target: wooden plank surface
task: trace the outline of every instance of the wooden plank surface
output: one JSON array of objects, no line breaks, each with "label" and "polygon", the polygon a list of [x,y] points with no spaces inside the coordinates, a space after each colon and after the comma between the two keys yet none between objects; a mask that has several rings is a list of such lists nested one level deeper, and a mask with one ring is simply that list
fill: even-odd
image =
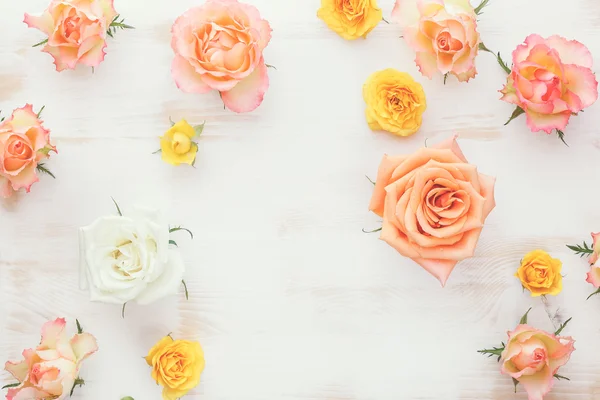
[{"label": "wooden plank surface", "polygon": [[[118,33],[110,42],[105,62],[93,73],[88,69],[55,73],[50,56],[30,47],[42,37],[22,23],[23,12],[42,12],[47,0],[1,1],[0,7],[0,107],[4,113],[27,102],[46,107],[44,118],[60,151],[49,163],[58,180],[45,177],[28,194],[0,203],[0,361],[18,358],[22,349],[36,344],[43,321],[60,316],[79,319],[99,339],[100,351],[86,363],[82,374],[89,383],[72,398],[91,400],[119,399],[128,394],[139,400],[160,399],[160,392],[141,357],[164,334],[201,341],[208,362],[200,386],[186,398],[213,400],[440,400],[527,399],[521,388],[515,396],[510,378],[499,375],[499,364],[476,353],[477,349],[500,342],[528,307],[534,307],[529,320],[548,331],[554,327],[546,314],[556,315],[555,324],[574,317],[565,332],[576,339],[576,352],[561,373],[572,380],[558,382],[547,400],[600,400],[600,297],[585,301],[592,288],[585,282],[586,264],[563,245],[589,239],[589,232],[600,230],[600,139],[598,103],[573,120],[566,131],[567,148],[554,136],[529,133],[522,118],[503,126],[513,107],[497,99],[506,76],[489,53],[478,57],[479,76],[468,84],[421,77],[397,26],[381,23],[365,41],[345,42],[316,18],[319,0],[250,0],[273,25],[273,38],[265,54],[272,83],[263,105],[254,113],[239,115],[224,110],[218,94],[194,95],[178,92],[170,76],[170,26],[176,17],[200,1],[116,0],[116,8],[137,30]],[[383,153],[409,153],[428,141],[437,141],[457,132],[465,155],[484,173],[497,176],[497,207],[488,219],[474,258],[460,263],[443,290],[434,278],[361,228],[377,228],[379,220],[367,210],[372,187],[364,175],[374,176]],[[117,306],[92,303],[78,287],[77,228],[113,211],[112,195],[125,211],[135,204],[159,207],[172,224],[184,224],[195,232],[194,241],[179,240],[186,263],[190,301],[181,294],[151,306],[129,305],[124,321]],[[530,33],[557,34],[586,43],[600,66],[600,4],[595,0],[492,0],[478,24],[485,44],[507,57]],[[421,132],[406,140],[367,129],[361,87],[370,72],[389,67],[407,71],[424,85],[429,105]],[[514,273],[522,256],[538,247],[564,260],[564,291],[546,305],[522,292]],[[152,153],[159,145],[157,137],[167,129],[169,116],[206,124],[195,169],[169,167]],[[379,0],[388,20],[394,1]]]}]

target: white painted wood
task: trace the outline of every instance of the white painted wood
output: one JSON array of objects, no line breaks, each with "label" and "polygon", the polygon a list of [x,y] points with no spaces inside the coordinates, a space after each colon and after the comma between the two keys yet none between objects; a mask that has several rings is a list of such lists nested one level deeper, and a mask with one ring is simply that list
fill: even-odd
[{"label": "white painted wood", "polygon": [[[528,307],[534,307],[529,319],[541,328],[553,329],[542,303],[523,294],[514,273],[523,254],[542,247],[564,261],[564,292],[550,300],[549,311],[560,308],[558,320],[574,317],[565,333],[575,336],[577,351],[561,373],[572,380],[557,382],[548,400],[600,400],[600,365],[598,351],[600,297],[585,301],[592,288],[585,282],[586,262],[571,254],[563,245],[589,239],[589,232],[600,230],[599,183],[600,160],[599,103],[572,120],[567,132],[568,149],[554,136],[529,133],[522,118],[503,126],[513,107],[498,100],[505,75],[489,53],[478,57],[479,76],[469,84],[421,78],[397,27],[383,23],[365,40],[346,43],[315,17],[319,1],[250,0],[271,23],[275,33],[264,56],[278,70],[270,70],[271,86],[262,106],[256,112],[240,116],[224,110],[217,94],[193,95],[178,92],[170,77],[170,26],[177,16],[200,1],[116,0],[116,8],[137,30],[121,32],[110,42],[107,58],[94,74],[88,69],[55,73],[50,57],[30,47],[42,36],[22,23],[23,13],[43,11],[47,0],[0,1],[0,108],[6,112],[27,102],[47,106],[43,116],[61,152],[48,163],[58,179],[43,178],[29,195],[22,195],[0,206],[0,360],[17,359],[24,348],[36,345],[42,323],[58,316],[77,318],[99,339],[100,351],[87,362],[82,373],[88,383],[73,399],[108,400],[130,395],[137,400],[161,399],[142,357],[163,334],[199,340],[206,351],[207,366],[200,386],[186,398],[212,400],[438,400],[527,399],[523,391],[513,395],[511,379],[499,374],[499,364],[476,353],[477,349],[499,343]],[[362,229],[378,227],[378,219],[366,210],[372,187],[363,175],[374,176],[383,153],[404,153],[457,132],[465,155],[484,173],[497,176],[497,207],[490,216],[474,258],[458,265],[445,289],[420,268]],[[160,207],[173,224],[184,224],[195,232],[195,240],[179,239],[186,261],[190,301],[182,294],[150,307],[130,305],[124,321],[117,306],[90,303],[78,286],[77,228],[113,211],[111,196],[126,210],[135,204]],[[492,0],[479,22],[485,44],[507,56],[529,33],[558,34],[585,42],[600,64],[600,6],[596,0]],[[429,105],[422,130],[408,140],[368,130],[360,88],[370,72],[389,67],[408,71],[425,87]],[[195,169],[168,166],[152,153],[159,145],[157,138],[167,128],[169,116],[207,123]],[[393,0],[379,0],[388,18]]]}]

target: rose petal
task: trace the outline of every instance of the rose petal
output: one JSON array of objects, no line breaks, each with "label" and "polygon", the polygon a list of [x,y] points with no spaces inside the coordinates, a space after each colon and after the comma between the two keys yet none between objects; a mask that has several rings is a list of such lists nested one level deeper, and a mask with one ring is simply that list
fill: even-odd
[{"label": "rose petal", "polygon": [[418,258],[412,259],[417,263],[433,276],[440,281],[442,287],[444,287],[451,273],[458,262],[451,260],[428,259]]},{"label": "rose petal", "polygon": [[253,111],[262,103],[264,96],[269,86],[269,81],[266,64],[262,60],[252,74],[240,82],[232,89],[225,92],[221,92],[222,99],[226,107],[235,112],[240,113]]},{"label": "rose petal", "polygon": [[41,16],[33,16],[29,14],[25,13],[24,17],[24,21],[30,28],[34,28],[38,29],[48,35],[52,33],[54,29],[54,21],[52,17],[48,12],[44,12]]},{"label": "rose petal", "polygon": [[592,265],[589,272],[587,273],[587,277],[586,281],[591,284],[596,288],[600,288],[600,266]]},{"label": "rose petal", "polygon": [[434,54],[422,52],[417,52],[416,55],[415,62],[419,69],[422,74],[430,79],[438,72],[437,58]]},{"label": "rose petal", "polygon": [[184,58],[178,55],[176,55],[173,61],[171,70],[173,78],[178,88],[187,93],[205,93],[209,92],[213,89],[205,83],[202,78],[202,75],[197,73],[193,66]]},{"label": "rose petal", "polygon": [[106,54],[104,50],[107,46],[106,42],[102,38],[96,37],[87,39],[81,46],[79,50],[79,58],[78,62],[91,67],[97,67],[104,59]]},{"label": "rose petal", "polygon": [[593,59],[592,55],[586,46],[575,40],[569,40],[557,35],[553,35],[546,39],[545,41],[549,46],[557,51],[563,64],[572,64],[586,68],[591,69],[593,65]]},{"label": "rose petal", "polygon": [[458,135],[455,135],[433,146],[433,148],[442,149],[450,149],[461,161],[466,163],[468,162],[461,149],[457,141]]},{"label": "rose petal", "polygon": [[49,349],[56,348],[57,343],[64,330],[66,326],[66,320],[63,318],[57,318],[56,320],[47,322],[43,325],[42,330],[42,334],[41,341],[39,349]]},{"label": "rose petal", "polygon": [[98,346],[95,337],[88,333],[84,333],[80,334],[76,334],[70,341],[70,344],[72,347],[77,363],[83,360],[98,350]]},{"label": "rose petal", "polygon": [[528,395],[529,400],[542,400],[545,395],[549,393],[554,383],[554,379],[553,374],[549,367],[545,366],[542,370],[530,375],[523,375],[519,378],[519,382],[523,385]]},{"label": "rose petal", "polygon": [[386,194],[385,187],[390,183],[390,179],[394,170],[408,157],[406,156],[392,156],[384,155],[378,170],[376,182],[369,206],[369,210],[380,216],[383,216],[384,205],[384,201]]},{"label": "rose petal", "polygon": [[566,87],[578,97],[581,101],[580,109],[570,109],[575,113],[594,104],[598,98],[598,82],[593,72],[587,68],[574,65],[564,65],[564,71],[566,82]]},{"label": "rose petal", "polygon": [[571,116],[571,112],[567,111],[556,114],[542,114],[532,111],[526,111],[527,121],[527,125],[533,132],[544,131],[549,134],[556,129],[563,131],[565,129]]},{"label": "rose petal", "polygon": [[419,21],[420,15],[416,0],[396,0],[395,5],[391,14],[393,19],[400,24],[401,27],[407,27],[415,24]]},{"label": "rose petal", "polygon": [[165,270],[155,281],[149,283],[145,290],[136,297],[136,302],[141,305],[146,305],[166,296],[177,294],[182,283],[183,276],[185,271],[185,265],[178,250],[168,250],[169,258]]}]

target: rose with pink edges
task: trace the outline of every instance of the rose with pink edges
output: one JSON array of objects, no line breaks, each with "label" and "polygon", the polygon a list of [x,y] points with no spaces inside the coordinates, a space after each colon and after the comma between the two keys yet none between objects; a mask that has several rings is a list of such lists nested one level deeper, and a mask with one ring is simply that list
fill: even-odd
[{"label": "rose with pink edges", "polygon": [[0,123],[0,196],[6,198],[11,197],[13,193],[21,189],[29,192],[33,184],[39,181],[37,171],[41,168],[46,171],[41,161],[48,158],[50,151],[56,152],[56,148],[50,143],[50,131],[44,128],[41,121],[33,110],[32,105],[28,104],[24,107],[14,110],[11,116]]},{"label": "rose with pink edges", "polygon": [[78,324],[80,332],[69,338],[65,332],[66,322],[62,317],[43,324],[41,342],[35,349],[27,349],[23,351],[24,360],[17,362],[6,362],[5,368],[18,382],[18,386],[10,388],[6,396],[6,400],[24,400],[51,399],[62,400],[69,396],[76,383],[81,384],[79,373],[82,361],[98,350],[97,343],[95,337],[88,333],[82,333]]},{"label": "rose with pink edges", "polygon": [[79,63],[91,67],[96,67],[104,60],[107,36],[112,36],[117,29],[131,29],[132,27],[117,20],[118,14],[114,7],[113,0],[52,0],[47,9],[39,16],[33,16],[26,13],[24,21],[29,27],[38,29],[49,37],[33,47],[44,45],[42,50],[52,56],[57,70],[74,69]]},{"label": "rose with pink edges", "polygon": [[525,112],[527,119],[527,125],[532,132],[543,131],[549,134],[555,129],[561,138],[571,117],[595,103],[598,98],[598,83],[592,70],[593,60],[591,53],[582,43],[555,35],[547,38],[534,34],[526,38],[524,44],[519,45],[512,54],[513,65],[505,87],[500,91],[503,95],[501,100],[517,106],[513,117]]},{"label": "rose with pink edges", "polygon": [[600,294],[600,262],[598,262],[600,255],[600,233],[592,233],[593,243],[593,252],[589,259],[590,267],[590,271],[588,272],[586,281],[591,284],[599,290],[593,293],[590,297],[596,294]]},{"label": "rose with pink edges", "polygon": [[235,112],[240,113],[253,111],[260,105],[269,86],[269,79],[263,53],[271,38],[271,28],[268,22],[262,19],[256,7],[234,0],[209,0],[201,6],[190,9],[176,20],[172,28],[172,40],[171,45],[175,55],[172,65],[172,75],[178,88],[187,93],[205,93],[215,90],[219,91],[225,106]]}]

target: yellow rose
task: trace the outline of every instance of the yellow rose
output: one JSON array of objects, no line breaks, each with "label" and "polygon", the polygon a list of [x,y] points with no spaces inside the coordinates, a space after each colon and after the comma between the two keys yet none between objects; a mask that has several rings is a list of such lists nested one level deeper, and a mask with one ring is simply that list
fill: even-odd
[{"label": "yellow rose", "polygon": [[321,6],[316,15],[326,23],[328,27],[345,39],[352,40],[362,37],[366,37],[369,32],[373,30],[382,19],[382,11],[377,5],[377,0],[321,0]]},{"label": "yellow rose", "polygon": [[522,260],[519,268],[515,276],[519,278],[524,288],[530,291],[532,296],[535,297],[548,294],[553,295],[559,294],[562,290],[562,277],[561,273],[562,263],[559,259],[554,259],[547,252],[540,250],[534,250],[526,255]]},{"label": "yellow rose", "polygon": [[[189,124],[186,120],[182,119],[171,127],[160,139],[162,157],[163,161],[173,165],[187,164],[194,165],[199,145],[191,140],[196,136],[196,129]],[[196,128],[201,130],[201,126]]]},{"label": "yellow rose", "polygon": [[400,136],[409,136],[418,131],[422,123],[422,115],[427,107],[426,98],[422,86],[418,83],[407,73],[398,71],[394,69],[386,69],[374,73],[369,77],[363,87],[363,98],[367,105],[366,116],[369,127],[373,130],[384,130]]},{"label": "yellow rose", "polygon": [[199,343],[183,340],[173,340],[170,336],[166,336],[157,343],[149,352],[146,358],[146,362],[152,367],[152,378],[163,387],[162,396],[164,400],[175,400],[185,395],[192,389],[198,385],[200,380],[200,376],[205,366],[205,363],[203,351]]}]

